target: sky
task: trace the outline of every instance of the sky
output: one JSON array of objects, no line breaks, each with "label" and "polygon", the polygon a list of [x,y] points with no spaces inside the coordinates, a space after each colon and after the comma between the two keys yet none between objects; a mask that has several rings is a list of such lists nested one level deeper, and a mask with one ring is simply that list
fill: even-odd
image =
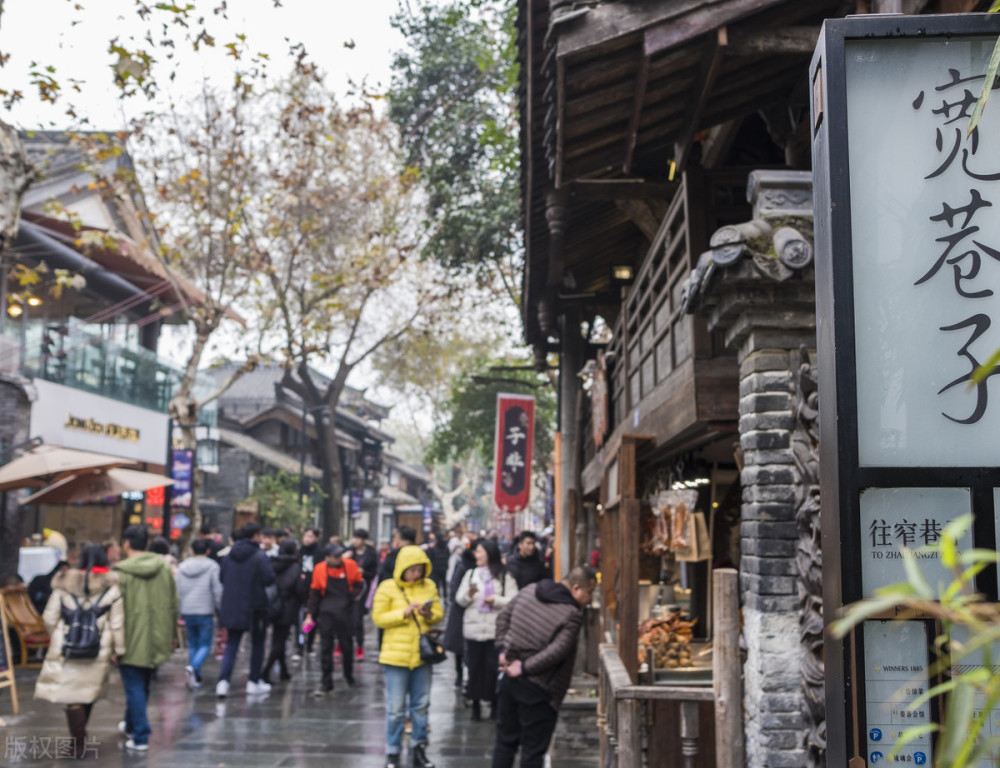
[{"label": "sky", "polygon": [[[228,0],[228,21],[211,13],[222,0],[179,0],[179,4],[195,3],[206,10],[207,25],[216,39],[216,48],[194,53],[189,44],[178,43],[177,52],[182,64],[176,82],[166,85],[175,96],[196,90],[203,79],[227,81],[233,61],[225,55],[224,43],[233,41],[238,33],[245,34],[251,50],[268,52],[275,63],[275,73],[289,69],[281,57],[288,48],[287,40],[303,43],[310,56],[326,73],[329,87],[346,98],[349,80],[365,83],[369,92],[383,92],[389,82],[392,51],[403,48],[403,37],[390,26],[390,17],[397,11],[400,0],[281,0],[283,6],[275,9],[273,0]],[[143,109],[140,99],[124,105],[118,100],[108,66],[116,59],[108,51],[109,41],[117,36],[124,42],[130,37],[140,40],[149,26],[158,31],[167,15],[159,11],[155,25],[140,21],[134,0],[5,0],[0,21],[0,52],[11,57],[0,73],[2,88],[20,88],[28,97],[11,112],[0,111],[1,118],[22,128],[77,128],[65,114],[65,104],[46,105],[34,97],[27,72],[32,61],[56,67],[55,77],[67,89],[69,78],[85,81],[80,93],[67,93],[81,115],[89,117],[91,129],[123,129],[131,111]]]}]

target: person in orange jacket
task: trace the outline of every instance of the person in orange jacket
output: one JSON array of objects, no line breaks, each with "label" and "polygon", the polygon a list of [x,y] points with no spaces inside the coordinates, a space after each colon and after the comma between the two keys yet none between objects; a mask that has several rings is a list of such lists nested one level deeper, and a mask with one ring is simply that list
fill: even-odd
[{"label": "person in orange jacket", "polygon": [[349,686],[355,685],[353,673],[354,656],[353,639],[353,604],[364,588],[364,578],[355,560],[343,558],[347,549],[338,543],[328,543],[324,550],[325,559],[314,567],[308,600],[304,626],[312,624],[315,616],[321,643],[321,660],[322,678],[320,688],[313,692],[315,696],[323,696],[333,690],[333,653],[336,640],[340,645],[344,677]]}]

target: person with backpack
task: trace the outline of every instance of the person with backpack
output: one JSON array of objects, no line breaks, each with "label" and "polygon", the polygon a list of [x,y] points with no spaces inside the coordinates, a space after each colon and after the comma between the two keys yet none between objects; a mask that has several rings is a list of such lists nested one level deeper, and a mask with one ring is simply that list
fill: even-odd
[{"label": "person with backpack", "polygon": [[210,549],[209,540],[200,538],[191,543],[193,556],[180,563],[176,576],[181,616],[183,617],[187,640],[188,664],[185,668],[188,688],[194,690],[202,685],[202,666],[212,648],[214,636],[213,627],[213,617],[221,605],[222,589],[219,564],[212,560],[209,555]]},{"label": "person with backpack", "polygon": [[450,651],[454,654],[455,668],[455,678],[454,687],[464,693],[466,689],[463,680],[465,645],[463,625],[465,608],[456,602],[455,596],[466,572],[475,568],[475,560],[474,551],[479,541],[473,541],[470,547],[462,549],[459,562],[450,572],[448,594],[450,598],[443,638],[443,644],[446,650]]},{"label": "person with backpack", "polygon": [[276,599],[270,607],[271,639],[270,652],[264,664],[260,680],[270,686],[270,674],[275,663],[279,664],[281,682],[291,680],[286,659],[286,644],[288,637],[298,620],[299,611],[306,593],[305,583],[302,579],[296,541],[291,537],[285,537],[278,546],[278,554],[270,560],[276,576]]},{"label": "person with backpack", "polygon": [[121,655],[125,651],[124,615],[117,574],[110,571],[106,552],[100,544],[89,544],[80,549],[79,568],[61,570],[52,577],[52,593],[43,611],[43,620],[52,639],[35,688],[35,697],[64,705],[75,758],[84,757],[86,750],[86,727],[94,702],[105,695],[108,674],[116,655]]},{"label": "person with backpack", "polygon": [[271,689],[270,685],[260,680],[270,609],[270,600],[266,589],[276,582],[270,558],[261,551],[259,544],[261,533],[261,525],[249,521],[238,531],[238,538],[221,564],[221,579],[223,586],[223,597],[219,615],[221,624],[227,629],[227,641],[216,689],[216,696],[223,699],[229,694],[230,680],[243,634],[250,631],[251,649],[248,681],[246,687],[246,694],[268,693]]},{"label": "person with backpack", "polygon": [[495,644],[497,615],[519,593],[515,579],[503,566],[498,545],[492,539],[482,539],[474,549],[475,567],[465,572],[456,594],[456,603],[464,609],[463,634],[465,641],[465,659],[468,670],[467,696],[472,702],[472,720],[477,722],[482,720],[481,701],[490,703],[489,720],[495,719],[496,681],[499,662]]},{"label": "person with backpack", "polygon": [[320,687],[314,692],[314,696],[323,696],[333,690],[333,655],[335,639],[340,644],[344,677],[350,687],[354,685],[353,668],[354,661],[353,636],[354,602],[364,589],[364,580],[360,569],[354,560],[344,557],[346,550],[341,544],[328,543],[324,549],[325,559],[317,564],[313,570],[305,620],[306,624],[312,624],[315,617],[321,643],[321,658],[322,678]]},{"label": "person with backpack", "polygon": [[119,723],[119,730],[127,739],[125,746],[129,751],[146,752],[151,728],[146,714],[150,686],[155,669],[171,657],[178,613],[178,598],[175,583],[169,566],[160,555],[146,551],[149,541],[147,529],[141,525],[129,525],[123,533],[122,552],[124,559],[115,564],[124,605],[125,651],[119,658],[119,670],[124,688],[126,703],[125,719]]}]

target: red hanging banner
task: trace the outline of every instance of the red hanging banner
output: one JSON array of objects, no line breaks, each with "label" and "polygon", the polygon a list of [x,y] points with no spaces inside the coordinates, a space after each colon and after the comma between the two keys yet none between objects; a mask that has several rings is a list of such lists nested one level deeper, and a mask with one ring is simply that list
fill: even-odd
[{"label": "red hanging banner", "polygon": [[500,510],[512,513],[520,511],[527,506],[530,496],[531,465],[533,448],[535,398],[531,396],[504,394],[497,394],[497,420],[494,463],[495,469],[494,502]]}]

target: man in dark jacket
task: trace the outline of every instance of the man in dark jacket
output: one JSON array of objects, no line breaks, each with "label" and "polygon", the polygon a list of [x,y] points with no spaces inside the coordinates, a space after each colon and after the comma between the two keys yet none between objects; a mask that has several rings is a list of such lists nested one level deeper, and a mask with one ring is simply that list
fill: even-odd
[{"label": "man in dark jacket", "polygon": [[218,697],[228,696],[230,681],[243,632],[251,632],[251,650],[249,676],[246,690],[248,694],[268,693],[271,686],[260,680],[268,620],[269,604],[266,587],[275,583],[275,575],[269,558],[260,550],[259,543],[261,527],[256,523],[248,522],[240,529],[238,538],[222,561],[220,577],[223,587],[223,594],[220,612],[220,624],[227,629],[227,641],[216,691]]},{"label": "man in dark jacket", "polygon": [[439,594],[443,599],[445,595],[446,579],[450,554],[447,543],[437,533],[431,532],[428,537],[428,541],[425,548],[431,563],[431,578],[438,587]]},{"label": "man in dark jacket", "polygon": [[351,687],[355,684],[353,673],[353,604],[363,588],[364,582],[360,569],[354,561],[344,557],[346,550],[341,544],[329,543],[324,550],[326,557],[314,568],[307,606],[306,622],[311,622],[315,616],[321,642],[321,657],[322,679],[320,688],[314,691],[314,695],[321,696],[333,691],[333,654],[335,641],[339,642],[341,648],[344,678]]},{"label": "man in dark jacket", "polygon": [[356,643],[355,652],[356,660],[360,661],[364,659],[364,621],[366,597],[377,575],[379,564],[378,557],[374,548],[367,541],[369,534],[367,529],[357,528],[352,533],[350,549],[345,553],[345,557],[353,559],[360,569],[364,582],[364,586],[360,594],[354,603],[353,631]]},{"label": "man in dark jacket", "polygon": [[543,580],[524,589],[497,615],[496,640],[503,675],[498,692],[498,714],[492,766],[496,768],[510,768],[520,747],[522,768],[541,768],[557,721],[558,710],[571,682],[579,632],[583,622],[583,606],[590,603],[597,579],[592,568],[581,566],[573,569],[563,583]]},{"label": "man in dark jacket", "polygon": [[404,546],[416,544],[416,530],[410,526],[402,525],[393,529],[392,540],[392,548],[383,561],[379,570],[379,583],[389,579],[393,578],[395,565],[399,550]]},{"label": "man in dark jacket", "polygon": [[523,589],[529,585],[551,577],[547,567],[538,553],[536,543],[537,537],[533,531],[523,531],[517,541],[517,551],[508,557],[506,563],[507,569],[515,579],[519,590]]},{"label": "man in dark jacket", "polygon": [[308,586],[302,579],[296,541],[291,537],[285,537],[278,546],[278,554],[271,559],[271,564],[276,576],[276,584],[278,595],[277,605],[271,605],[270,623],[272,628],[270,652],[264,664],[260,680],[270,685],[270,675],[275,662],[279,665],[280,681],[287,681],[291,679],[286,660],[286,640],[298,621],[300,608],[307,593]]},{"label": "man in dark jacket", "polygon": [[[302,545],[299,550],[300,564],[301,568],[300,578],[305,582],[303,592],[307,594],[311,582],[312,572],[316,564],[323,559],[323,546],[320,541],[320,529],[313,527],[308,527],[302,533]],[[303,652],[312,653],[316,632],[315,627],[308,633],[301,632],[306,608],[303,604],[297,622],[300,630],[297,636],[296,651],[292,657],[292,661],[299,661]]]}]

